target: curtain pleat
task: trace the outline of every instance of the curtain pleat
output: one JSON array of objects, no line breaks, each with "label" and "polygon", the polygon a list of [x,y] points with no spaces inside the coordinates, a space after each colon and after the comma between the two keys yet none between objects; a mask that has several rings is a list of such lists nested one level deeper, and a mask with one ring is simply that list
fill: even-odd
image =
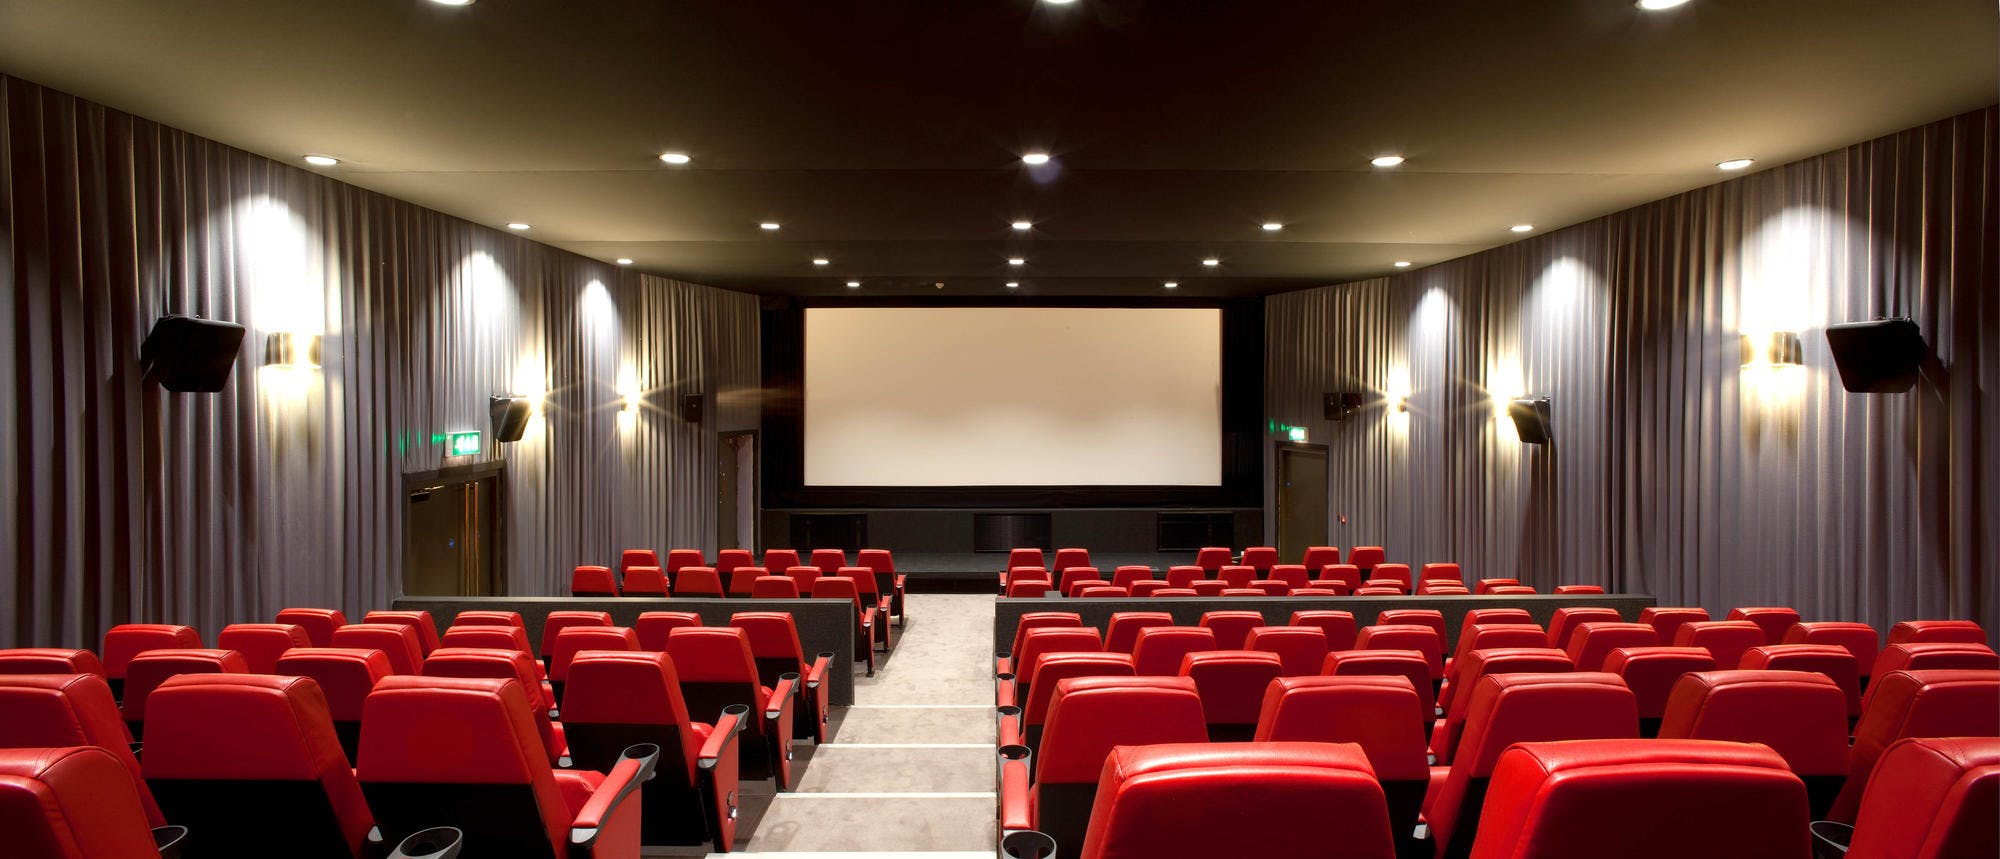
[{"label": "curtain pleat", "polygon": [[[1719,613],[1738,605],[1791,604],[1809,618],[1887,622],[1914,617],[1971,617],[2000,632],[2000,422],[1994,415],[2000,372],[2000,173],[1995,109],[1985,109],[1406,274],[1267,298],[1267,404],[1274,422],[1303,426],[1330,447],[1332,538],[1344,545],[1384,544],[1393,559],[1461,561],[1470,577],[1513,576],[1546,590],[1559,583],[1597,583]],[[1841,387],[1824,334],[1827,324],[1906,315],[1917,321],[1936,358],[1914,391],[1890,395],[1849,394]],[[1795,331],[1804,349],[1802,368],[1741,367],[1739,335],[1756,331]],[[1499,405],[1519,394],[1552,398],[1555,444],[1520,445]],[[1355,420],[1322,421],[1320,394],[1372,390],[1379,398]],[[1409,412],[1396,412],[1382,395],[1407,390]]]},{"label": "curtain pleat", "polygon": [[[0,333],[9,343],[0,353],[0,558],[14,566],[11,586],[0,591],[0,645],[94,645],[108,625],[129,621],[190,623],[209,636],[226,623],[265,620],[288,605],[335,606],[352,614],[384,606],[402,591],[404,475],[439,469],[448,431],[484,431],[480,461],[504,460],[505,583],[512,594],[561,594],[576,563],[612,563],[621,547],[716,547],[716,431],[756,427],[758,309],[755,297],[634,273],[351,186],[0,75]],[[166,311],[240,322],[250,331],[224,392],[174,395],[140,380],[138,349],[154,320]],[[543,415],[518,444],[494,443],[487,413],[489,395],[547,390]],[[283,330],[322,335],[322,368],[301,372],[262,366],[265,335]],[[641,381],[645,402],[628,428],[618,419],[621,371]],[[700,425],[680,420],[680,397],[701,393],[712,407]]]}]

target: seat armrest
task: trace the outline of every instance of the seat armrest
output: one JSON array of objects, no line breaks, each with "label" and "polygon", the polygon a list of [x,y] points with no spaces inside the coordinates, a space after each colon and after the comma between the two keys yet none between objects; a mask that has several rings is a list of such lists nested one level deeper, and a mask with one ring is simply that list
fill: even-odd
[{"label": "seat armrest", "polygon": [[744,729],[750,711],[746,705],[736,704],[725,708],[699,753],[697,761],[697,779],[706,818],[705,827],[716,852],[727,852],[733,844],[740,801],[739,757],[732,747],[738,734]]},{"label": "seat armrest", "polygon": [[1023,711],[1019,706],[1005,705],[997,708],[997,733],[999,745],[1003,747],[1013,745],[1025,745],[1022,736]]},{"label": "seat armrest", "polygon": [[816,656],[814,660],[809,666],[804,681],[805,689],[812,690],[819,688],[825,681],[830,662],[834,655],[830,652],[822,652]]},{"label": "seat armrest", "polygon": [[699,752],[697,763],[698,768],[712,768],[728,751],[733,742],[744,726],[743,722],[748,715],[748,705],[736,704],[725,707]]},{"label": "seat armrest", "polygon": [[996,705],[1002,707],[1015,706],[1020,703],[1016,698],[1015,677],[1012,673],[1002,673],[996,676]]},{"label": "seat armrest", "polygon": [[637,792],[643,783],[653,778],[661,751],[658,746],[650,743],[641,743],[626,747],[609,773],[577,815],[570,828],[569,842],[573,855],[580,848],[592,848],[600,831],[627,797]]},{"label": "seat armrest", "polygon": [[796,672],[789,672],[781,675],[767,701],[763,716],[768,721],[774,721],[791,713],[800,678]]},{"label": "seat armrest", "polygon": [[415,833],[404,839],[388,855],[387,859],[455,859],[460,855],[463,845],[463,832],[456,827],[431,827]]},{"label": "seat armrest", "polygon": [[154,827],[151,831],[156,848],[163,859],[178,859],[189,831],[187,827],[178,825],[166,825],[158,827]]},{"label": "seat armrest", "polygon": [[1011,744],[1000,747],[998,765],[998,786],[1000,798],[1000,827],[1003,839],[1013,832],[1032,830],[1034,825],[1029,806],[1031,751],[1024,745]]},{"label": "seat armrest", "polygon": [[1012,671],[1012,665],[1011,654],[998,654],[995,658],[995,675],[1011,675]]}]

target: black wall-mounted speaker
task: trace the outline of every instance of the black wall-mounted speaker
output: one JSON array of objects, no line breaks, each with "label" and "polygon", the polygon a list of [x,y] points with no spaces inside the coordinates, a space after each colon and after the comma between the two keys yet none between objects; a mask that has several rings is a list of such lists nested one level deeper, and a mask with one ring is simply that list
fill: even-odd
[{"label": "black wall-mounted speaker", "polygon": [[1350,419],[1361,407],[1364,401],[1363,394],[1356,392],[1323,392],[1323,417],[1328,420],[1343,421]]},{"label": "black wall-mounted speaker", "polygon": [[1831,325],[1825,330],[1829,346],[1844,387],[1851,392],[1874,393],[1896,393],[1908,391],[1916,383],[1927,348],[1918,325],[1907,317]]},{"label": "black wall-mounted speaker", "polygon": [[489,405],[492,431],[495,441],[500,443],[517,442],[522,438],[531,416],[532,407],[527,397],[512,395],[495,395],[490,398]]},{"label": "black wall-mounted speaker", "polygon": [[681,417],[685,422],[700,424],[704,416],[704,396],[700,394],[691,394],[683,397],[681,403]]},{"label": "black wall-mounted speaker", "polygon": [[1549,397],[1530,399],[1516,399],[1509,404],[1508,413],[1515,425],[1520,441],[1527,444],[1547,444],[1552,440],[1551,405]]},{"label": "black wall-mounted speaker", "polygon": [[176,392],[218,392],[224,388],[241,349],[246,329],[240,324],[169,314],[157,320],[142,345],[140,359],[144,379],[159,383],[166,390]]}]

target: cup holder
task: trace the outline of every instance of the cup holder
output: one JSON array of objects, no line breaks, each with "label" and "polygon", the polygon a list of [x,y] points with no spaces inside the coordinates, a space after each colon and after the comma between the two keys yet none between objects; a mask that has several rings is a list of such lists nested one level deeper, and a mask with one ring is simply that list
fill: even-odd
[{"label": "cup holder", "polygon": [[462,831],[454,827],[435,827],[417,832],[402,840],[390,855],[388,859],[456,859],[461,851],[464,837]]}]

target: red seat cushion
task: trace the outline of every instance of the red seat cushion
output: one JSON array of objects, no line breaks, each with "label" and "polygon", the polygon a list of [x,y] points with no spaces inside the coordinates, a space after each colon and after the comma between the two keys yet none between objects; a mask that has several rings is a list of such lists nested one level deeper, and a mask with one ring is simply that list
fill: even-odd
[{"label": "red seat cushion", "polygon": [[132,859],[160,856],[130,777],[105,748],[80,746],[61,748],[0,749],[0,832],[5,832],[7,854],[38,859]]},{"label": "red seat cushion", "polygon": [[401,675],[414,675],[420,673],[423,652],[415,630],[410,626],[395,624],[362,624],[349,624],[334,632],[332,646],[338,648],[359,648],[381,650],[388,659],[392,672]]},{"label": "red seat cushion", "polygon": [[86,673],[103,677],[105,673],[102,663],[95,654],[88,650],[64,648],[20,648],[0,650],[0,675],[17,674],[73,674]]},{"label": "red seat cushion", "polygon": [[1842,775],[1848,768],[1846,705],[1843,693],[1833,681],[1821,675],[1793,671],[1720,670],[1684,674],[1671,691],[1659,732],[1660,739],[1703,739],[1765,744],[1778,752],[1794,772],[1803,775]]},{"label": "red seat cushion", "polygon": [[1895,741],[1910,737],[1992,737],[2000,732],[2000,672],[1985,670],[1892,671],[1871,681],[1869,701],[1854,731],[1848,778],[1827,817],[1833,821],[1853,823],[1863,794],[1880,756]]},{"label": "red seat cushion", "polygon": [[1135,641],[1133,653],[1135,673],[1141,676],[1176,676],[1186,653],[1217,650],[1216,636],[1212,630],[1198,627],[1172,626],[1155,626],[1141,629]]},{"label": "red seat cushion", "polygon": [[131,749],[132,739],[105,680],[95,675],[64,674],[0,676],[0,743],[0,748],[29,748],[81,746],[101,746],[127,769],[150,826],[167,825],[143,779],[140,764]]},{"label": "red seat cushion", "polygon": [[251,673],[262,674],[272,673],[279,658],[292,648],[311,646],[312,642],[304,628],[293,624],[274,623],[270,624],[232,624],[223,628],[217,636],[217,648],[234,650],[241,654]]},{"label": "red seat cushion", "polygon": [[279,611],[274,619],[278,623],[300,626],[306,631],[312,647],[331,647],[331,638],[333,631],[347,624],[348,620],[343,612],[333,609],[307,608],[289,608]]},{"label": "red seat cushion", "polygon": [[137,654],[154,649],[179,648],[202,648],[202,642],[194,629],[189,626],[161,624],[120,624],[107,631],[104,637],[101,659],[107,678],[120,679],[126,677],[126,666]]},{"label": "red seat cushion", "polygon": [[1283,666],[1276,654],[1241,650],[1216,650],[1185,654],[1179,674],[1195,680],[1207,723],[1211,725],[1255,725],[1266,687],[1283,673]]},{"label": "red seat cushion", "polygon": [[2000,855],[2000,825],[1995,825],[1995,809],[2000,807],[2000,738],[1914,738],[1898,741],[1883,754],[1862,800],[1849,853],[1854,856],[1941,857],[1989,857]]}]

